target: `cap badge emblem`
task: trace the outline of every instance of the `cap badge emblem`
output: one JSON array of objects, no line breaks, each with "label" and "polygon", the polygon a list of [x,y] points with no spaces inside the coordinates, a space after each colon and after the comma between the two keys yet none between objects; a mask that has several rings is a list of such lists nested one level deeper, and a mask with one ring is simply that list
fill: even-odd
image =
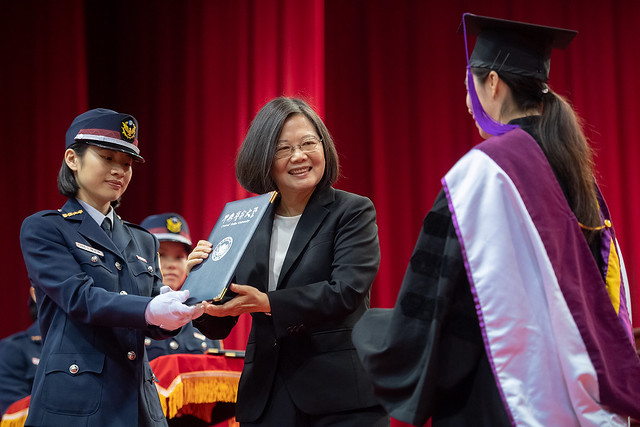
[{"label": "cap badge emblem", "polygon": [[133,120],[129,119],[122,122],[122,126],[121,127],[122,131],[122,135],[126,140],[131,141],[135,139],[136,131],[136,126]]},{"label": "cap badge emblem", "polygon": [[174,233],[179,233],[181,230],[182,224],[180,220],[176,217],[171,217],[166,220],[166,226],[168,231]]}]

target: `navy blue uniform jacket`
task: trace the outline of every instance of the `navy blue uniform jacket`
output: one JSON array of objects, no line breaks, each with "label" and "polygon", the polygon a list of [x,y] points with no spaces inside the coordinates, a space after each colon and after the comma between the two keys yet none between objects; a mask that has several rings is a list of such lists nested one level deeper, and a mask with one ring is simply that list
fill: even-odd
[{"label": "navy blue uniform jacket", "polygon": [[144,339],[148,358],[150,361],[161,356],[175,354],[203,354],[209,349],[221,349],[221,342],[217,340],[211,340],[207,338],[193,327],[192,323],[187,323],[182,328],[179,334],[170,339],[156,341],[149,338]]},{"label": "navy blue uniform jacket", "polygon": [[31,394],[31,390],[36,370],[40,360],[41,350],[41,338],[38,324],[34,323],[27,329],[14,334],[0,341],[0,415],[4,413],[11,404]]},{"label": "navy blue uniform jacket", "polygon": [[[252,313],[252,326],[246,349],[245,363],[239,386],[236,408],[237,421],[250,422],[259,418],[267,403],[276,372],[281,376],[296,406],[306,413],[323,414],[366,408],[377,405],[372,386],[360,363],[351,340],[352,327],[369,307],[370,288],[378,270],[380,258],[375,209],[369,198],[330,188],[314,191],[297,225],[282,267],[276,291],[268,293],[272,311],[270,316],[263,313]],[[254,286],[265,293],[268,289],[269,253],[275,206],[271,207],[259,225],[236,270],[235,283]],[[206,336],[216,339],[225,337],[236,323],[237,317],[217,318],[205,315],[193,322]]]},{"label": "navy blue uniform jacket", "polygon": [[120,426],[144,424],[151,425],[166,425],[144,347],[145,335],[160,339],[171,333],[146,324],[145,317],[146,306],[162,285],[157,255],[159,245],[157,239],[140,227],[122,221],[114,216],[112,241],[75,199],[69,199],[61,210],[42,211],[25,219],[21,229],[20,242],[30,280],[35,289],[43,344],[41,360],[34,381],[27,425],[42,426]]}]

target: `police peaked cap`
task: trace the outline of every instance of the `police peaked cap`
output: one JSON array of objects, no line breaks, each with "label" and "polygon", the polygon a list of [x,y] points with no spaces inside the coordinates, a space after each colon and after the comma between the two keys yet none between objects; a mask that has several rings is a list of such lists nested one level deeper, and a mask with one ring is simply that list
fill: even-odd
[{"label": "police peaked cap", "polygon": [[176,213],[169,212],[171,213],[166,213],[148,216],[148,217],[144,219],[140,225],[156,236],[159,241],[173,241],[185,244],[189,248],[187,252],[191,251],[192,243],[188,226],[183,217]]},{"label": "police peaked cap", "polygon": [[108,149],[122,152],[131,156],[136,160],[140,162],[145,162],[138,147],[138,122],[132,115],[119,113],[110,109],[97,108],[88,111],[78,116],[74,119],[66,133],[66,149],[76,142],[82,142]]}]

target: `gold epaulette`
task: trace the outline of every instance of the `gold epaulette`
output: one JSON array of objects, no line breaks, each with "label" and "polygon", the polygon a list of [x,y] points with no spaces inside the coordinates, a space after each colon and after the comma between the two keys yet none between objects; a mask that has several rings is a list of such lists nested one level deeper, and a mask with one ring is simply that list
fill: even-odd
[{"label": "gold epaulette", "polygon": [[74,212],[64,213],[61,215],[65,218],[72,216],[74,216],[83,213],[83,210],[81,209],[79,210]]}]

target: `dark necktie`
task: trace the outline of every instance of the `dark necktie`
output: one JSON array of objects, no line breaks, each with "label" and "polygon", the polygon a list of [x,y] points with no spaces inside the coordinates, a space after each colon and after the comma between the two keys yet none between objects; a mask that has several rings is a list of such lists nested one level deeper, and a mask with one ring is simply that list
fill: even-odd
[{"label": "dark necktie", "polygon": [[101,227],[105,232],[110,239],[112,238],[111,221],[108,217],[105,217],[101,225]]}]

